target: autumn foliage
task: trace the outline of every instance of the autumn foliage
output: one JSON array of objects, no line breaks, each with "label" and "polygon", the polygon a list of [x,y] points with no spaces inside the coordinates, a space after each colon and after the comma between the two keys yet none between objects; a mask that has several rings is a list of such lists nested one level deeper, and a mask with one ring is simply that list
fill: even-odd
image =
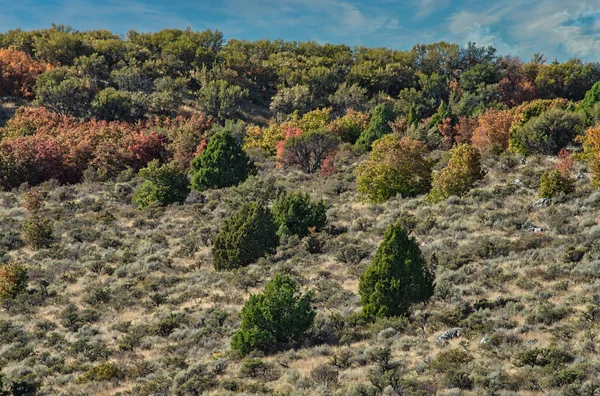
[{"label": "autumn foliage", "polygon": [[478,125],[473,131],[471,139],[473,146],[482,152],[491,151],[500,151],[508,149],[510,129],[514,119],[514,113],[510,110],[504,110],[488,109],[486,112],[478,117]]},{"label": "autumn foliage", "polygon": [[29,55],[24,52],[11,48],[0,49],[0,96],[15,96],[29,99],[34,97],[33,89],[38,76],[42,73],[50,69],[51,65],[34,59]]}]

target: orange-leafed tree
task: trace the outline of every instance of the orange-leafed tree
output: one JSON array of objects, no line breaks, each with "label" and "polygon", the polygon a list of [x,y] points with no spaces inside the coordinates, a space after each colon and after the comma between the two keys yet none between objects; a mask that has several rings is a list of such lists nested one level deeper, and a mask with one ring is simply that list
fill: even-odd
[{"label": "orange-leafed tree", "polygon": [[499,152],[508,149],[510,129],[514,119],[514,113],[510,110],[504,110],[488,109],[486,112],[478,117],[478,125],[473,131],[471,139],[473,146],[477,148],[480,152]]},{"label": "orange-leafed tree", "polygon": [[29,99],[34,97],[33,89],[38,76],[42,73],[50,69],[52,65],[36,60],[26,53],[12,48],[13,47],[0,49],[0,96],[15,96]]}]

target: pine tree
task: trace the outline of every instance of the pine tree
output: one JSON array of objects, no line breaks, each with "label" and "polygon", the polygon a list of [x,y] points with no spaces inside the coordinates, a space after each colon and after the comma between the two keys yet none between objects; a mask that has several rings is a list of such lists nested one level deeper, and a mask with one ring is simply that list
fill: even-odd
[{"label": "pine tree", "polygon": [[389,122],[393,120],[393,116],[384,104],[381,104],[374,108],[369,126],[360,136],[356,143],[356,147],[361,150],[366,151],[371,150],[372,144],[383,136],[392,132]]},{"label": "pine tree", "polygon": [[194,158],[191,163],[192,188],[198,190],[204,190],[210,188],[222,188],[236,185],[245,180],[254,170],[254,164],[250,161],[248,156],[241,146],[235,139],[228,130],[223,130],[213,135],[208,144],[201,154]]},{"label": "pine tree", "polygon": [[216,270],[229,270],[249,265],[265,255],[274,251],[278,244],[277,227],[270,211],[257,202],[249,202],[244,205],[232,216],[226,220],[221,230],[215,239],[212,251],[213,263]]},{"label": "pine tree", "polygon": [[137,190],[132,200],[141,209],[154,204],[165,206],[173,203],[186,201],[185,200],[189,192],[189,182],[186,175],[182,173],[173,165],[169,164],[159,165],[157,160],[150,161],[147,167],[140,170],[139,174],[144,181]]},{"label": "pine tree", "polygon": [[290,346],[303,340],[306,333],[314,321],[315,313],[312,307],[312,293],[300,295],[297,284],[289,277],[277,274],[266,286],[262,294],[252,295],[244,305],[242,312],[241,329],[234,335],[231,343],[232,349],[245,355],[255,350],[266,352],[274,351],[284,346]]},{"label": "pine tree", "polygon": [[372,319],[379,317],[402,316],[407,315],[412,304],[428,300],[433,295],[434,287],[434,276],[429,269],[414,238],[410,237],[398,221],[397,223],[389,227],[385,234],[384,239],[377,251],[372,263],[361,276],[359,286],[363,311],[366,317]]},{"label": "pine tree", "polygon": [[325,225],[327,220],[325,203],[322,200],[316,203],[312,203],[308,194],[296,193],[292,193],[281,197],[274,203],[273,209],[275,220],[279,227],[279,233],[281,234],[305,236],[309,234],[309,229],[313,228],[319,232]]}]

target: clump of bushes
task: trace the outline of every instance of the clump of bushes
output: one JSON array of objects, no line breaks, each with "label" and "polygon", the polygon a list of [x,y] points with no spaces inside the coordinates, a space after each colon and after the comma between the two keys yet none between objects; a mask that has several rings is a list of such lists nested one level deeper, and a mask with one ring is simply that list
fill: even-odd
[{"label": "clump of bushes", "polygon": [[480,161],[480,155],[477,149],[467,144],[459,144],[450,150],[451,158],[447,166],[440,172],[434,175],[433,182],[433,187],[427,198],[431,202],[437,202],[447,198],[453,195],[462,195],[469,191],[475,182],[483,178],[484,174],[481,168]]},{"label": "clump of bushes", "polygon": [[410,237],[398,221],[388,228],[372,262],[360,277],[359,289],[363,310],[366,317],[373,319],[378,317],[401,316],[407,315],[412,304],[428,300],[434,293],[434,276],[426,264],[418,245],[414,238]]},{"label": "clump of bushes", "polygon": [[23,227],[23,240],[35,250],[37,250],[50,247],[54,241],[53,228],[52,223],[49,219],[43,218],[39,215],[33,214],[26,218]]},{"label": "clump of bushes", "polygon": [[371,150],[373,143],[387,134],[391,133],[392,129],[388,122],[393,121],[393,116],[391,112],[384,104],[379,104],[373,111],[370,121],[369,127],[361,133],[356,143],[356,147],[360,150],[365,151]]},{"label": "clump of bushes", "polygon": [[242,206],[238,211],[225,221],[219,233],[215,239],[212,251],[213,264],[216,270],[227,270],[247,266],[265,255],[274,251],[278,244],[277,228],[272,214],[268,208],[258,202],[249,202]]},{"label": "clump of bushes", "polygon": [[574,185],[572,180],[563,174],[557,169],[545,172],[541,177],[538,192],[539,198],[551,198],[559,194],[568,194],[574,192]]},{"label": "clump of bushes", "polygon": [[24,266],[14,263],[8,263],[0,266],[0,300],[15,298],[19,294],[26,290],[28,279],[27,271]]},{"label": "clump of bushes", "polygon": [[265,287],[263,293],[251,296],[242,309],[242,316],[241,329],[234,334],[231,344],[232,349],[244,355],[256,350],[267,352],[271,352],[280,348],[296,344],[304,340],[307,332],[312,325],[316,314],[312,306],[313,293],[300,294],[298,285],[289,277],[277,274]]},{"label": "clump of bushes", "polygon": [[94,382],[104,381],[108,381],[113,379],[120,378],[123,374],[119,368],[115,365],[111,363],[107,362],[96,366],[91,367],[86,373],[77,379],[77,382],[82,383],[93,381]]},{"label": "clump of bushes", "polygon": [[191,182],[192,188],[199,190],[203,190],[211,188],[222,188],[236,185],[244,181],[255,169],[254,164],[250,161],[248,156],[241,146],[228,130],[223,130],[213,135],[206,147],[199,155],[192,160],[191,165]]},{"label": "clump of bushes", "polygon": [[431,163],[427,157],[428,153],[426,146],[420,142],[407,138],[399,139],[392,135],[387,135],[373,144],[373,149],[367,160],[359,165],[355,171],[358,191],[364,199],[374,203],[381,203],[399,193],[403,196],[410,197],[427,192],[431,186]]},{"label": "clump of bushes", "polygon": [[273,208],[274,218],[279,227],[279,233],[283,235],[297,235],[302,237],[308,235],[310,231],[318,232],[324,228],[327,220],[326,211],[326,204],[322,201],[312,203],[308,194],[296,193],[291,193],[280,197],[275,201]]},{"label": "clump of bushes", "polygon": [[132,200],[137,204],[140,209],[153,205],[166,206],[178,202],[184,202],[190,190],[189,183],[187,176],[180,171],[176,166],[169,164],[160,165],[156,159],[148,163],[147,167],[140,170],[139,175],[144,181],[136,191]]}]

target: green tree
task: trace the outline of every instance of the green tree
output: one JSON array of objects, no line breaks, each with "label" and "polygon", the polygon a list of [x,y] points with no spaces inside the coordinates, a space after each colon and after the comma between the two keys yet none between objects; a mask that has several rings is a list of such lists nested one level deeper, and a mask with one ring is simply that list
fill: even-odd
[{"label": "green tree", "polygon": [[518,152],[524,155],[536,154],[557,155],[561,149],[566,147],[582,131],[584,122],[580,113],[568,112],[561,109],[555,108],[542,113],[540,116],[532,118],[521,127],[510,131],[509,142],[511,150]]},{"label": "green tree", "polygon": [[207,147],[196,157],[191,162],[192,189],[203,190],[210,188],[221,188],[236,185],[245,180],[255,169],[254,164],[250,161],[248,156],[238,141],[236,141],[228,130],[223,130],[213,135],[209,141]]},{"label": "green tree", "polygon": [[219,80],[215,81],[208,81],[203,84],[197,94],[199,104],[202,110],[208,115],[213,117],[223,124],[227,118],[230,118],[236,114],[242,101],[248,97],[249,93],[247,89],[242,89],[240,86],[231,84],[225,80]]},{"label": "green tree", "polygon": [[356,142],[356,147],[363,151],[367,151],[371,150],[372,144],[383,136],[392,132],[391,127],[388,122],[393,121],[393,115],[383,103],[374,108],[369,127],[362,133]]},{"label": "green tree", "polygon": [[410,237],[399,221],[388,228],[372,262],[360,277],[359,290],[364,314],[368,318],[373,319],[377,317],[403,316],[407,315],[412,304],[427,301],[434,293],[434,276],[427,266],[416,241]]},{"label": "green tree", "polygon": [[216,270],[228,270],[246,266],[254,262],[267,254],[274,252],[278,244],[277,229],[273,216],[269,209],[256,202],[248,202],[229,218],[224,223],[218,235],[216,236],[212,250],[213,263]]},{"label": "green tree", "polygon": [[143,116],[143,113],[136,114],[134,102],[132,99],[132,95],[128,92],[115,90],[117,89],[110,87],[97,93],[91,105],[91,110],[92,114],[95,118],[110,121],[130,121]]},{"label": "green tree", "polygon": [[463,143],[457,145],[450,150],[451,157],[447,166],[440,172],[435,174],[433,178],[433,187],[427,198],[429,202],[437,202],[447,198],[452,195],[462,195],[469,191],[473,184],[484,176],[480,163],[480,154],[478,150],[469,144]]},{"label": "green tree", "polygon": [[[23,265],[12,263],[0,264],[0,300],[15,298],[19,294],[26,290],[28,279],[27,271]],[[2,389],[0,385],[0,396]]]},{"label": "green tree", "polygon": [[361,87],[357,83],[350,85],[346,83],[342,83],[338,88],[335,93],[329,96],[329,100],[333,106],[337,115],[343,115],[349,109],[357,111],[364,111],[368,101],[366,94],[367,94],[367,90]]},{"label": "green tree", "polygon": [[23,225],[23,240],[35,250],[37,250],[50,247],[55,240],[53,232],[53,227],[51,222],[49,219],[43,218],[36,214],[34,214],[27,217]]},{"label": "green tree", "polygon": [[233,335],[231,344],[233,350],[245,355],[255,350],[270,352],[302,342],[305,337],[306,333],[313,324],[315,313],[312,307],[312,293],[301,295],[297,285],[290,277],[277,274],[266,286],[262,294],[252,295],[244,305],[242,312],[241,329]]},{"label": "green tree", "polygon": [[135,193],[132,201],[137,204],[140,209],[156,204],[163,206],[178,202],[184,202],[190,190],[188,178],[173,164],[166,164],[160,165],[158,160],[153,160],[144,168],[139,171],[139,176],[144,180]]},{"label": "green tree", "polygon": [[39,104],[48,108],[58,114],[65,115],[70,115],[82,118],[85,118],[88,114],[91,102],[94,96],[96,88],[89,79],[84,78],[80,78],[72,74],[67,68],[62,67],[49,70],[38,77],[35,88],[36,100]]},{"label": "green tree", "polygon": [[298,235],[302,237],[309,234],[309,230],[314,228],[316,232],[324,228],[327,220],[325,203],[322,200],[316,203],[312,203],[308,194],[296,193],[291,193],[281,197],[274,202],[273,211],[276,223],[279,225],[279,233],[287,235]]},{"label": "green tree", "polygon": [[572,180],[567,176],[562,174],[558,169],[556,169],[544,173],[540,180],[540,185],[538,191],[538,196],[541,198],[551,198],[559,193],[568,194],[574,192],[575,188]]},{"label": "green tree", "polygon": [[420,142],[407,138],[399,139],[390,134],[375,142],[367,160],[360,164],[355,171],[357,186],[358,191],[364,199],[374,203],[381,203],[398,194],[406,197],[410,197],[427,192],[431,186],[431,163],[427,157],[428,153],[426,146]]},{"label": "green tree", "polygon": [[308,86],[304,85],[293,85],[295,86],[280,89],[272,98],[270,106],[270,110],[277,114],[282,115],[290,114],[295,111],[297,111],[302,114],[310,110],[314,99]]}]

